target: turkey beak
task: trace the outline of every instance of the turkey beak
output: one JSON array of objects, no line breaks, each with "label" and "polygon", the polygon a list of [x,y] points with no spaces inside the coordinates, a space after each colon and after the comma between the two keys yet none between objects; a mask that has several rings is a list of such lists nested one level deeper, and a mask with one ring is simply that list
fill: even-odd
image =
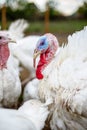
[{"label": "turkey beak", "polygon": [[42,52],[35,49],[34,51],[33,58],[33,65],[35,69],[36,64],[36,60],[37,56],[39,56],[41,53]]},{"label": "turkey beak", "polygon": [[16,43],[16,41],[10,38],[8,38],[8,41],[12,43]]}]

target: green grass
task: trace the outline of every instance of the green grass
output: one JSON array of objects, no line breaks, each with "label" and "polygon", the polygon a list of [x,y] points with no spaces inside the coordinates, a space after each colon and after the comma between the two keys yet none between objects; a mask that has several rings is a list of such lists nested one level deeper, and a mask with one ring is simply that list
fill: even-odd
[{"label": "green grass", "polygon": [[[82,29],[83,29],[83,27],[87,25],[87,20],[69,20],[63,21],[65,20],[62,21],[58,20],[60,21],[50,22],[49,25],[49,32],[54,33],[55,33],[59,34],[57,33],[62,34],[68,34],[72,33],[76,31],[78,31]],[[25,33],[28,34],[40,34],[45,33],[45,24],[43,20],[43,22],[39,22],[35,21],[37,22],[30,22],[30,26],[26,29]],[[10,22],[8,22],[8,27],[10,24]],[[1,26],[1,22],[0,24]]]},{"label": "green grass", "polygon": [[71,33],[77,30],[79,30],[83,28],[83,27],[87,25],[87,21],[60,21],[62,22],[58,22],[55,24],[56,23],[51,23],[50,26],[51,27],[50,30],[52,32],[65,33]]},{"label": "green grass", "polygon": [[[85,26],[87,25],[87,21],[85,20],[68,20],[66,21],[62,21],[50,22],[49,27],[49,32],[54,33],[70,33],[80,30]],[[26,31],[26,32],[31,34],[34,33],[44,33],[45,31],[45,26],[44,22],[33,22],[31,23],[30,24],[30,25]]]}]

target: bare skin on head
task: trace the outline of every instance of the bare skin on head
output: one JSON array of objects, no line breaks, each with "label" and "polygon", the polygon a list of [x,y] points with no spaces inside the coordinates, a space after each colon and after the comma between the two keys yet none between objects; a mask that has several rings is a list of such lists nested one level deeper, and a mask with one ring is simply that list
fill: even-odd
[{"label": "bare skin on head", "polygon": [[6,64],[9,57],[10,53],[8,46],[8,43],[11,42],[16,42],[12,40],[6,32],[2,31],[0,31],[0,70],[3,70],[1,69],[6,68]]}]

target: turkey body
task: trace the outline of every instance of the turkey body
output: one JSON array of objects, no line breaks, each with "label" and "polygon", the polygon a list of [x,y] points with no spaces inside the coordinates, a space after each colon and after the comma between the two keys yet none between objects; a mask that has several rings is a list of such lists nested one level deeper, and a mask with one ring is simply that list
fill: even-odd
[{"label": "turkey body", "polygon": [[26,101],[30,99],[39,99],[38,90],[38,88],[39,80],[35,78],[35,79],[32,80],[28,82],[24,89],[23,98],[24,101]]},{"label": "turkey body", "polygon": [[10,56],[7,62],[7,68],[5,68],[2,70],[0,70],[0,80],[1,78],[0,83],[0,102],[1,106],[8,107],[16,106],[18,101],[18,99],[21,93],[21,82],[19,76],[19,62],[14,57],[10,55]]},{"label": "turkey body", "polygon": [[[2,130],[7,130],[7,128],[10,130],[36,130],[36,128],[31,120],[27,118],[24,114],[21,113],[16,110],[9,110],[5,109],[7,110],[1,109],[0,112],[0,114],[2,118],[0,118],[0,125],[1,123],[0,128]],[[4,119],[3,116],[3,115],[5,115]]]},{"label": "turkey body", "polygon": [[44,127],[46,118],[47,118],[49,112],[48,110],[48,106],[51,102],[49,100],[46,104],[42,103],[38,100],[30,100],[26,102],[17,110],[11,109],[7,109],[1,108],[0,111],[0,116],[1,114],[0,121],[0,130],[8,130],[6,129],[11,130],[40,130]]},{"label": "turkey body", "polygon": [[[68,44],[62,47],[60,51],[56,57],[54,57],[52,61],[43,69],[42,73],[44,77],[41,80],[39,84],[39,95],[41,100],[44,101],[51,98],[53,101],[53,105],[51,105],[50,110],[50,116],[52,117],[50,122],[51,128],[53,130],[86,130],[87,128],[87,77],[87,52],[87,27],[84,28],[84,29],[80,31],[75,33],[71,36],[68,37]],[[40,67],[41,63],[37,68]],[[43,39],[44,38],[40,39],[43,40]]]}]

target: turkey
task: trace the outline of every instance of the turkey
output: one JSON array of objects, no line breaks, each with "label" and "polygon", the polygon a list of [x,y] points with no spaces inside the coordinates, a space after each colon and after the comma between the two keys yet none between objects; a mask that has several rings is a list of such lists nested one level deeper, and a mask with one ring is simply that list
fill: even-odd
[{"label": "turkey", "polygon": [[[34,65],[36,68],[36,77],[40,80],[39,85],[39,96],[42,101],[47,101],[45,100],[52,99],[53,103],[50,108],[50,112],[49,116],[51,117],[50,124],[52,130],[86,130],[87,128],[87,27],[84,27],[84,29],[80,31],[76,32],[68,37],[68,44],[62,46],[58,54],[56,56],[56,52],[57,48],[59,48],[57,40],[55,36],[49,33],[42,36],[40,38],[36,46],[34,53]],[[40,55],[40,59],[37,66],[35,64],[36,58],[39,54]]]},{"label": "turkey", "polygon": [[8,33],[5,31],[0,31],[0,106],[5,107],[9,107],[16,106],[17,104],[18,99],[21,93],[21,84],[19,76],[19,63],[16,58],[13,57],[10,52],[9,45],[8,43],[11,42],[11,43],[13,42],[10,38]]},{"label": "turkey", "polygon": [[43,126],[44,128],[45,122],[45,121],[49,113],[48,109],[48,105],[50,105],[51,101],[47,101],[46,103],[42,103],[38,100],[30,100],[26,102],[17,110],[11,109],[5,109],[1,108],[0,111],[1,118],[0,119],[0,130],[42,130]]},{"label": "turkey", "polygon": [[[26,84],[24,89],[23,96],[24,101],[34,98],[37,99],[39,99],[38,91],[38,87],[39,81],[36,77],[34,79],[30,81]],[[32,52],[34,51],[34,48],[36,44],[36,40],[35,43],[32,49]],[[59,52],[61,48],[57,48],[59,49],[57,50],[56,54],[59,53]],[[35,75],[35,71],[34,73],[35,70],[33,70],[33,74]],[[39,59],[38,57],[38,59],[36,65],[38,63]],[[33,57],[33,53],[32,53],[31,58]],[[37,40],[39,40],[40,36],[39,36]],[[33,67],[33,66],[34,65],[30,66]],[[32,39],[31,38],[31,40],[32,40]],[[33,42],[34,44],[34,41]],[[59,44],[59,43],[58,42],[58,44]]]}]

